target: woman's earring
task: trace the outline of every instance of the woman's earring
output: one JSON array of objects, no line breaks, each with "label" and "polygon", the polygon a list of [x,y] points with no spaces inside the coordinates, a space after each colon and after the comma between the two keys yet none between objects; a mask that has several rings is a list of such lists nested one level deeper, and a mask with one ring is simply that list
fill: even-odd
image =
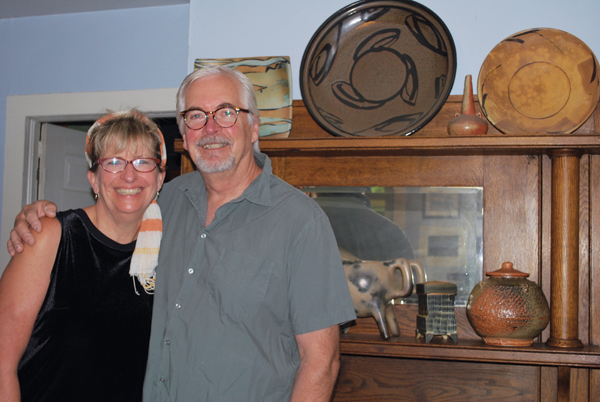
[{"label": "woman's earring", "polygon": [[94,199],[97,200],[98,198],[98,193],[95,193],[94,195]]},{"label": "woman's earring", "polygon": [[157,191],[155,198],[155,199],[159,197],[160,191]]}]

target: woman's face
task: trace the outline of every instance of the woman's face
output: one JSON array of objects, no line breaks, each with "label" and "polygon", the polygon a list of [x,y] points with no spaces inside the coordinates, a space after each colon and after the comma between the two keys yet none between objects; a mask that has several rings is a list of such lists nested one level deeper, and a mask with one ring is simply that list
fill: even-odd
[{"label": "woman's face", "polygon": [[[107,172],[100,165],[95,172],[88,171],[88,178],[92,186],[94,193],[98,194],[97,208],[102,208],[103,212],[107,212],[117,220],[136,218],[142,219],[143,214],[162,186],[166,172],[161,172],[158,167],[151,172],[145,173],[136,171],[129,162],[123,171],[116,173]],[[140,158],[154,158],[155,154],[146,144],[131,143],[124,151],[116,152],[114,147],[109,146],[107,151],[100,158],[109,158],[118,157],[128,161]]]}]

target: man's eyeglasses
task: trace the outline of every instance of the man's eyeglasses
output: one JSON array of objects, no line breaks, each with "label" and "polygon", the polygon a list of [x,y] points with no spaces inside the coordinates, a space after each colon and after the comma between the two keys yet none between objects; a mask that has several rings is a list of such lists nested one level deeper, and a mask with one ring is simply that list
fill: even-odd
[{"label": "man's eyeglasses", "polygon": [[99,159],[97,163],[106,171],[112,173],[118,173],[123,171],[126,167],[129,162],[137,172],[146,173],[153,172],[161,160],[154,158],[141,158],[133,160],[127,160],[117,157],[112,158],[107,158]]},{"label": "man's eyeglasses", "polygon": [[198,130],[204,127],[208,121],[208,117],[211,113],[216,124],[223,128],[228,128],[233,126],[237,120],[239,112],[251,113],[246,109],[236,107],[229,105],[225,105],[211,112],[207,112],[200,109],[189,109],[180,113],[187,127],[193,130]]}]

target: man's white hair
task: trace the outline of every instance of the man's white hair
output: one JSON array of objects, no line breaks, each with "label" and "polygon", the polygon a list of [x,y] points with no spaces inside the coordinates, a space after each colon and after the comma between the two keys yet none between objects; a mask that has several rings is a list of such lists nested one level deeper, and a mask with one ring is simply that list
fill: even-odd
[{"label": "man's white hair", "polygon": [[[213,66],[199,69],[198,69],[188,75],[183,81],[177,93],[176,100],[176,118],[180,132],[183,136],[186,127],[181,112],[186,109],[185,100],[186,94],[189,87],[195,80],[205,77],[216,75],[224,75],[235,79],[239,84],[239,88],[241,92],[241,98],[244,105],[235,105],[251,111],[248,115],[248,121],[250,125],[254,124],[255,120],[259,117],[260,113],[258,107],[253,85],[246,75],[235,69],[225,66]],[[258,140],[253,143],[253,151],[256,153],[260,152]]]}]

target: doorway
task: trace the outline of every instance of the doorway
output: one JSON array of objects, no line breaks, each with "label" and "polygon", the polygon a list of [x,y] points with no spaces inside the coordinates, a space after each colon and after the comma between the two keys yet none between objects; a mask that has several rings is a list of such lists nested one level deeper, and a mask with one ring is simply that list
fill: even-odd
[{"label": "doorway", "polygon": [[[53,123],[62,122],[93,121],[108,110],[119,110],[134,107],[145,112],[153,119],[164,118],[175,120],[175,103],[177,88],[153,89],[43,94],[27,95],[11,95],[6,98],[6,115],[2,201],[1,206],[2,214],[0,243],[6,244],[16,216],[25,204],[37,198],[37,180],[38,152],[41,124],[46,122]],[[5,247],[0,247],[0,275],[11,258]]]}]

